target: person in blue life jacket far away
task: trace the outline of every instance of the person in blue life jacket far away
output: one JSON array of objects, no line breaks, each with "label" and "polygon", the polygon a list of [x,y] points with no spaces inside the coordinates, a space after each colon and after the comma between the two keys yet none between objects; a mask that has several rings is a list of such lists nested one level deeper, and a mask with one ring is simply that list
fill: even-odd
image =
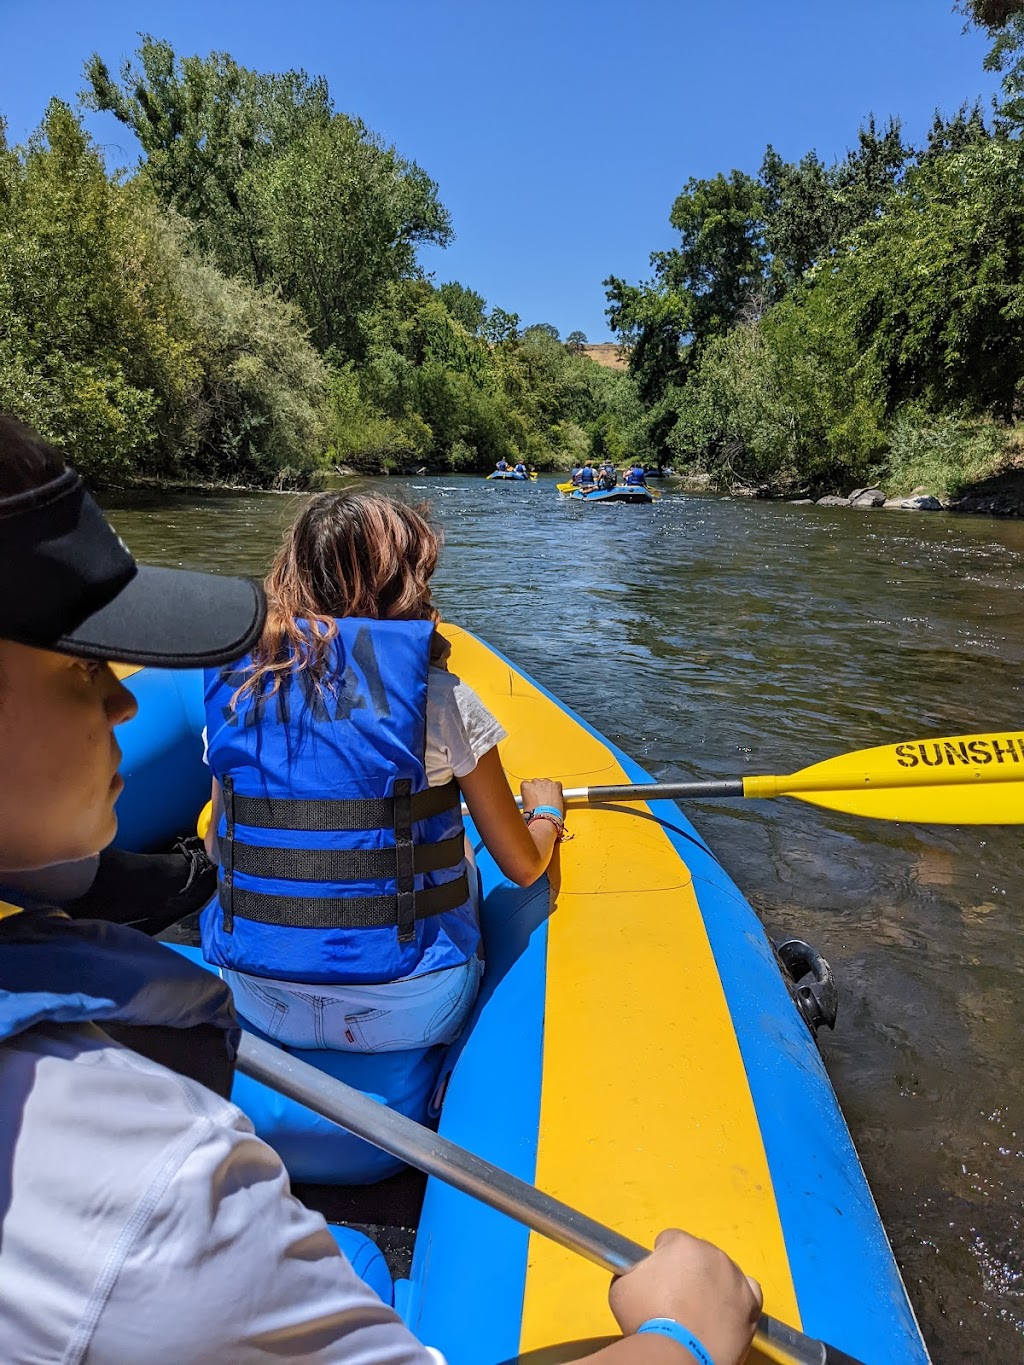
[{"label": "person in blue life jacket far away", "polygon": [[[120,753],[115,733],[138,709],[108,660],[181,668],[239,658],[265,640],[263,593],[243,579],[139,567],[62,456],[22,424],[0,413],[0,830],[0,1177],[6,1186],[0,1214],[0,1338],[7,1361],[87,1359],[90,1365],[174,1365],[199,1360],[264,1365],[269,1357],[338,1365],[438,1365],[439,1360],[351,1269],[322,1219],[293,1198],[282,1162],[229,1099],[238,1030],[229,990],[219,978],[125,924],[65,918],[24,888],[35,871],[97,855],[116,835]],[[692,1336],[718,1365],[741,1365],[760,1312],[761,1292],[721,1250],[679,1231],[661,1234],[653,1253],[611,1285],[610,1303],[624,1338],[588,1357],[604,1365],[649,1365],[694,1354],[674,1344]],[[369,687],[370,652],[352,642],[353,669]],[[526,863],[536,867],[544,852],[513,841]],[[292,666],[287,653],[270,659],[285,676]]]},{"label": "person in blue life jacket far away", "polygon": [[497,472],[505,472],[509,470],[509,465],[505,457],[501,457],[496,463],[495,468]]},{"label": "person in blue life jacket far away", "polygon": [[583,491],[597,487],[597,473],[592,464],[588,461],[580,468],[578,480],[574,480]]},{"label": "person in blue life jacket far away", "polygon": [[601,489],[605,491],[610,491],[616,487],[617,481],[617,472],[615,466],[611,461],[607,459],[601,463],[598,481]]},{"label": "person in blue life jacket far away", "polygon": [[528,470],[526,464],[520,461],[514,466],[514,472],[524,477],[528,476]]},{"label": "person in blue life jacket far away", "polygon": [[645,466],[638,462],[634,462],[632,466],[626,474],[624,481],[627,486],[646,486]]}]

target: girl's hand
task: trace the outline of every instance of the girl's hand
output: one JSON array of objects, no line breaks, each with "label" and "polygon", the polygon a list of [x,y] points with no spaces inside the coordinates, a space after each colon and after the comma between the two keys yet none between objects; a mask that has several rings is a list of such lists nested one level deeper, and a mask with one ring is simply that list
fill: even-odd
[{"label": "girl's hand", "polygon": [[521,791],[524,810],[532,810],[541,805],[555,807],[564,817],[565,809],[562,782],[555,779],[536,778],[522,780]]}]

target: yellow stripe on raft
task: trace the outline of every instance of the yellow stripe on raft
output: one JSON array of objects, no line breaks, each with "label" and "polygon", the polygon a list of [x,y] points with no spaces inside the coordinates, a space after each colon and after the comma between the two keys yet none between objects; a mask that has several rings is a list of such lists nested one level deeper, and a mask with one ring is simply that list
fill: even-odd
[{"label": "yellow stripe on raft", "polygon": [[[724,995],[688,870],[663,831],[640,807],[634,813],[598,808],[573,809],[569,818],[574,838],[561,847],[561,866],[551,873],[557,904],[549,922],[542,1102],[536,1181],[539,1187],[647,1246],[661,1228],[677,1225],[723,1246],[765,1289],[765,1311],[799,1328],[800,1317],[759,1125]],[[522,777],[552,775],[573,786],[629,782],[611,752],[481,643],[456,628],[444,627],[453,646],[451,668],[471,684],[509,732],[500,752],[514,790]],[[523,1353],[616,1332],[607,1305],[607,1275],[541,1237],[531,1236],[520,1346]]]}]

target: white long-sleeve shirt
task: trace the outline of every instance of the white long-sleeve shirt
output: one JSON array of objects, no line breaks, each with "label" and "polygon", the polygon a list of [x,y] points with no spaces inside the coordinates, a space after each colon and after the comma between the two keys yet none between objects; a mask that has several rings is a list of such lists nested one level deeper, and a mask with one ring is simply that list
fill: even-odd
[{"label": "white long-sleeve shirt", "polygon": [[438,1361],[356,1275],[340,1255],[323,1219],[291,1197],[286,1173],[277,1155],[256,1137],[241,1111],[209,1090],[113,1042],[97,1028],[87,1025],[34,1027],[0,1044],[0,1353],[12,1365],[136,1365],[275,1365],[308,1361],[321,1365],[428,1365]]}]

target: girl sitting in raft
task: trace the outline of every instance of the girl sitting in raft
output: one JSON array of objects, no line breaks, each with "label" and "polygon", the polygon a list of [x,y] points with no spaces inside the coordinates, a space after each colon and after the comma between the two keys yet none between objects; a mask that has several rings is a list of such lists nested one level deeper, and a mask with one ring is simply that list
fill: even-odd
[{"label": "girl sitting in raft", "polygon": [[443,666],[450,648],[437,631],[429,584],[438,559],[439,537],[419,513],[380,494],[327,492],[312,497],[286,535],[266,581],[269,611],[264,635],[252,653],[228,669],[206,671],[208,756],[214,779],[208,852],[220,865],[218,896],[201,916],[203,952],[231,984],[241,1015],[285,1046],[372,1052],[418,1048],[455,1039],[475,1000],[482,971],[475,868],[462,830],[462,797],[502,873],[521,886],[530,885],[545,872],[564,827],[561,783],[541,778],[522,782],[525,823],[505,778],[496,747],[505,732],[469,687]]}]

